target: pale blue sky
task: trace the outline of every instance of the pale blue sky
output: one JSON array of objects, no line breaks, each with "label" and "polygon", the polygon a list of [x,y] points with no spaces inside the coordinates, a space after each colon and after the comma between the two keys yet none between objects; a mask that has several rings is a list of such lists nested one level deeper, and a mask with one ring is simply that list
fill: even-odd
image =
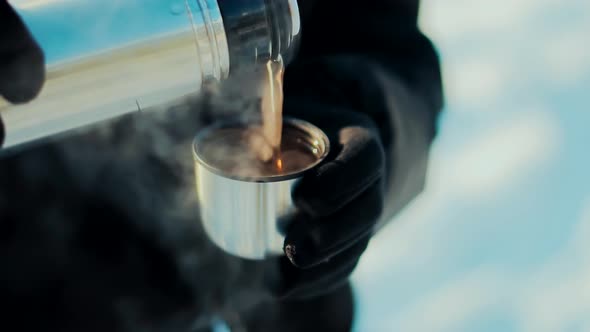
[{"label": "pale blue sky", "polygon": [[447,105],[441,124],[441,134],[434,147],[427,191],[373,240],[354,277],[359,302],[357,331],[590,331],[590,113],[588,100],[590,83],[590,48],[587,42],[590,31],[590,1],[517,0],[510,3],[481,0],[425,0],[420,24],[437,45],[442,56]]}]

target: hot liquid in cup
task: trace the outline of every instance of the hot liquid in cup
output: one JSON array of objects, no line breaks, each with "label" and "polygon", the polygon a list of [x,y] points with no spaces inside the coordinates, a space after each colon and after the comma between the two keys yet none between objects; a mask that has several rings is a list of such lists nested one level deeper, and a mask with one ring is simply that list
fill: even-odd
[{"label": "hot liquid in cup", "polygon": [[304,133],[288,126],[283,127],[283,134],[280,146],[282,165],[266,161],[260,158],[259,154],[252,146],[253,138],[260,134],[257,127],[238,126],[215,129],[202,139],[196,147],[196,151],[203,163],[220,173],[236,178],[256,179],[280,176],[286,176],[304,171],[317,163],[322,156],[323,150],[319,145],[319,141],[305,137]]}]

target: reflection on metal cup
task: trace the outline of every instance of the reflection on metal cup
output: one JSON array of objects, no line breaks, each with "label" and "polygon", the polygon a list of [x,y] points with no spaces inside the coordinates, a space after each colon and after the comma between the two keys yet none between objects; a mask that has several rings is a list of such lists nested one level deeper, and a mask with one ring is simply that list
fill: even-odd
[{"label": "reflection on metal cup", "polygon": [[209,127],[198,134],[193,143],[193,153],[195,165],[197,196],[200,207],[200,218],[206,232],[212,241],[226,252],[239,257],[250,259],[259,259],[283,253],[284,231],[290,215],[296,212],[291,196],[291,191],[295,183],[307,172],[319,164],[329,152],[329,140],[321,130],[309,123],[299,120],[286,118],[283,125],[283,137],[281,145],[283,164],[283,168],[280,172],[273,164],[259,160],[254,152],[249,149],[247,136],[254,126],[251,121],[241,120],[226,122]]}]

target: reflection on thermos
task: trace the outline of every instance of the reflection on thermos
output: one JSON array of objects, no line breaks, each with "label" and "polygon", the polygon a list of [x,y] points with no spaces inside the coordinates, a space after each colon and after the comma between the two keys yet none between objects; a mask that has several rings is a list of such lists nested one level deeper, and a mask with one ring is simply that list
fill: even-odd
[{"label": "reflection on thermos", "polygon": [[240,67],[249,67],[281,56],[286,63],[292,58],[300,31],[299,15],[296,0],[125,0],[10,0],[40,44],[46,56],[47,80],[39,97],[30,103],[14,106],[0,99],[0,109],[7,131],[5,146],[12,146],[127,113],[164,104],[199,91],[203,83],[209,80],[224,80]]}]

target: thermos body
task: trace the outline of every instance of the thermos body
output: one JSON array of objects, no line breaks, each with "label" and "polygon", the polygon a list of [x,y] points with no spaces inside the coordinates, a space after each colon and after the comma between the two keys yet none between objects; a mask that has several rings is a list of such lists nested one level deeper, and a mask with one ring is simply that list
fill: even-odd
[{"label": "thermos body", "polygon": [[5,146],[13,146],[127,113],[152,108],[198,92],[205,81],[227,79],[232,71],[253,66],[279,55],[288,62],[295,50],[300,31],[298,7],[295,0],[105,0],[9,0],[42,48],[46,59],[46,82],[39,96],[32,102],[20,105],[12,105],[0,99],[0,112],[6,127]]}]

